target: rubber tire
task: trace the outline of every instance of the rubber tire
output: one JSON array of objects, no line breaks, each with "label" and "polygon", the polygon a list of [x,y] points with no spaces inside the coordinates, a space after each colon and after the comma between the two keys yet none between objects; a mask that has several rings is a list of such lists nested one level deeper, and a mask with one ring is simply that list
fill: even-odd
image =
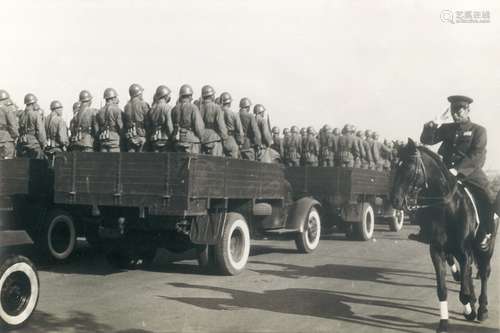
[{"label": "rubber tire", "polygon": [[215,245],[197,245],[196,249],[198,264],[201,269],[206,272],[214,272],[217,267],[217,261],[215,251]]},{"label": "rubber tire", "polygon": [[[51,260],[58,262],[62,262],[68,259],[74,252],[76,245],[76,239],[77,237],[75,224],[73,218],[67,213],[61,210],[54,210],[48,214],[42,231],[38,238],[39,244]],[[56,223],[66,223],[69,233],[69,239],[67,243],[68,244],[65,250],[61,252],[57,252],[53,245],[52,234],[53,229]]]},{"label": "rubber tire", "polygon": [[[314,251],[319,246],[321,234],[321,219],[319,213],[315,207],[311,207],[304,222],[304,231],[296,235],[295,241],[298,251],[302,253],[310,253]],[[310,224],[308,224],[313,218],[316,222],[317,231],[314,240],[311,242],[308,237]]]},{"label": "rubber tire", "polygon": [[37,271],[33,263],[26,257],[18,255],[10,255],[2,260],[0,267],[0,290],[4,289],[4,283],[8,277],[17,272],[28,279],[30,287],[30,294],[27,300],[24,308],[19,314],[15,315],[9,314],[5,311],[3,298],[8,296],[2,293],[0,296],[0,327],[5,327],[12,329],[22,326],[31,316],[37,305],[39,297],[39,280]]},{"label": "rubber tire", "polygon": [[[394,232],[398,232],[402,230],[404,222],[404,219],[405,215],[403,210],[399,210],[393,209],[393,216],[389,218],[388,219],[388,223],[390,230]],[[398,216],[399,213],[399,218]]]},{"label": "rubber tire", "polygon": [[[226,214],[226,219],[222,236],[215,247],[216,260],[221,274],[228,275],[236,275],[242,272],[247,264],[250,251],[250,232],[245,218],[239,213],[230,212]],[[239,247],[239,251],[241,252],[239,260],[235,261],[231,252],[231,240],[234,235],[235,231],[239,232],[241,237],[240,240],[242,241]]]},{"label": "rubber tire", "polygon": [[362,208],[361,220],[359,223],[355,223],[353,226],[356,235],[359,240],[365,241],[370,240],[373,236],[374,232],[375,216],[372,206],[368,203],[363,203]]}]

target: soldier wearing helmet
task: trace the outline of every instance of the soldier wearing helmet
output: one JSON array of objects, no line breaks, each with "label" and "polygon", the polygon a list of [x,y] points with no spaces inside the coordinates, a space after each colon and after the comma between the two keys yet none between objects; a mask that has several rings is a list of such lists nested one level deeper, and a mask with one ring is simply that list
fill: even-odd
[{"label": "soldier wearing helmet", "polygon": [[271,163],[274,157],[278,157],[272,155],[270,148],[273,142],[269,120],[265,115],[265,107],[261,104],[256,104],[254,107],[254,112],[258,128],[261,134],[261,145],[257,148],[256,155],[256,160],[267,163]]},{"label": "soldier wearing helmet", "polygon": [[239,115],[240,121],[242,125],[243,137],[242,143],[240,149],[241,158],[247,160],[256,160],[256,148],[261,145],[261,134],[257,124],[256,118],[250,114],[251,101],[245,97],[240,100],[239,106],[240,108]]},{"label": "soldier wearing helmet", "polygon": [[276,126],[275,125],[272,129],[272,133],[273,143],[271,147],[279,156],[279,162],[284,161],[284,138],[280,137],[280,129]]},{"label": "soldier wearing helmet", "polygon": [[223,92],[220,97],[225,124],[227,129],[228,136],[227,139],[223,141],[224,152],[226,156],[233,158],[239,158],[240,156],[239,146],[243,143],[244,134],[240,118],[236,113],[231,110],[232,96],[227,92]]},{"label": "soldier wearing helmet", "polygon": [[200,114],[204,123],[205,128],[203,132],[201,149],[204,154],[215,156],[224,156],[223,141],[227,141],[228,137],[227,128],[224,119],[224,114],[220,105],[214,102],[215,95],[215,91],[211,85],[204,85],[201,92],[202,99],[199,106],[200,110]]},{"label": "soldier wearing helmet", "polygon": [[192,153],[200,153],[200,145],[204,130],[204,123],[199,110],[192,102],[192,98],[193,92],[191,86],[184,84],[186,85],[181,86],[179,93],[179,101],[176,106],[172,109],[172,118],[174,130],[173,134],[174,140],[174,147],[176,151],[180,151]]},{"label": "soldier wearing helmet", "polygon": [[361,168],[364,160],[367,159],[366,154],[362,140],[362,138],[357,135],[356,127],[353,125],[349,125],[349,131],[354,139],[356,147],[357,155],[354,156],[354,168]]},{"label": "soldier wearing helmet", "polygon": [[118,106],[119,101],[118,99],[118,95],[115,89],[111,88],[106,88],[103,94],[103,97],[105,101],[105,105],[97,112],[95,125],[96,125],[95,131],[99,145],[99,152],[120,152],[121,142],[121,136],[123,128],[122,111]]},{"label": "soldier wearing helmet", "polygon": [[343,128],[342,133],[343,135],[339,137],[338,143],[338,147],[336,159],[338,160],[339,166],[351,168],[354,167],[355,156],[360,156],[359,147],[356,142],[355,138],[353,134],[353,127],[347,123]]},{"label": "soldier wearing helmet", "polygon": [[15,142],[19,135],[18,128],[18,123],[16,115],[13,109],[9,106],[10,102],[10,97],[6,90],[0,90],[0,159],[10,159],[14,158],[15,154]]},{"label": "soldier wearing helmet", "polygon": [[359,129],[356,133],[356,137],[357,137],[363,150],[360,167],[364,169],[369,169],[370,167],[373,163],[373,159],[371,151],[371,147],[370,143],[366,140],[365,136],[365,132]]},{"label": "soldier wearing helmet", "polygon": [[52,159],[57,152],[61,152],[66,151],[67,147],[69,143],[68,138],[68,130],[65,122],[63,118],[62,119],[63,105],[58,101],[56,100],[51,102],[50,107],[51,112],[45,120],[45,128],[47,139],[47,144],[45,147],[45,153],[48,157]]},{"label": "soldier wearing helmet", "polygon": [[156,90],[153,100],[153,104],[152,107],[146,115],[145,124],[146,122],[146,131],[148,135],[149,145],[152,152],[165,152],[171,150],[171,146],[173,129],[173,125],[171,113],[172,108],[169,103],[171,100],[171,91],[166,85],[160,85]]},{"label": "soldier wearing helmet", "polygon": [[37,99],[35,95],[30,93],[25,96],[24,101],[26,106],[19,119],[19,131],[20,137],[18,143],[18,156],[23,157],[42,159],[45,158],[43,151],[46,144],[46,136],[44,124],[40,112],[36,105]]},{"label": "soldier wearing helmet", "polygon": [[91,107],[92,103],[92,95],[86,90],[82,90],[79,95],[79,99],[80,105],[79,110],[75,115],[73,124],[74,130],[71,140],[71,149],[75,151],[88,152],[94,151],[95,145],[95,138],[96,118],[97,110]]},{"label": "soldier wearing helmet", "polygon": [[330,167],[334,166],[334,143],[332,130],[329,125],[325,124],[322,128],[319,133],[319,137],[318,139],[320,147],[319,161],[319,165],[325,167]]},{"label": "soldier wearing helmet", "polygon": [[302,147],[302,139],[299,133],[299,128],[295,125],[291,127],[291,132],[289,137],[286,141],[284,145],[284,161],[286,166],[292,167],[296,166],[300,166]]},{"label": "soldier wearing helmet", "polygon": [[373,149],[374,141],[372,137],[373,132],[371,130],[367,129],[366,129],[364,133],[365,137],[365,141],[366,143],[364,144],[365,148],[365,150],[368,148],[371,159],[368,169],[372,170],[376,170],[376,165],[373,153]]},{"label": "soldier wearing helmet", "polygon": [[377,132],[373,132],[372,135],[372,153],[375,166],[375,169],[379,171],[383,171],[385,163],[384,156],[386,156],[391,153],[390,152],[379,140],[379,136]]},{"label": "soldier wearing helmet", "polygon": [[130,99],[125,106],[123,115],[123,119],[125,134],[125,138],[126,150],[129,152],[143,152],[146,141],[146,133],[145,118],[150,109],[149,104],[143,100],[143,88],[138,84],[134,83],[129,88]]},{"label": "soldier wearing helmet", "polygon": [[318,166],[320,147],[313,127],[309,126],[306,131],[307,134],[304,142],[303,143],[303,151],[304,161],[306,166],[312,166],[316,167]]},{"label": "soldier wearing helmet", "polygon": [[76,124],[77,115],[80,109],[81,102],[77,101],[78,102],[74,102],[72,108],[73,114],[69,124],[68,130],[69,144],[67,148],[69,152],[73,150],[73,146],[75,142],[77,133]]}]

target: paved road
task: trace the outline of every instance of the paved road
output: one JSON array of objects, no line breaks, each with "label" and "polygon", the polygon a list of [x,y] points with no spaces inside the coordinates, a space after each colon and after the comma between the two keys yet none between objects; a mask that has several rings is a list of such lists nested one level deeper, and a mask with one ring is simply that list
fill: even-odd
[{"label": "paved road", "polygon": [[[247,271],[237,277],[206,276],[200,273],[194,260],[173,261],[164,253],[160,253],[150,271],[115,271],[106,262],[102,256],[83,244],[78,256],[68,265],[40,269],[41,293],[38,308],[28,326],[18,332],[144,332],[423,332],[433,332],[439,317],[433,270],[426,245],[406,240],[408,232],[415,231],[415,226],[410,226],[400,233],[391,233],[383,226],[377,226],[376,239],[368,242],[347,241],[340,235],[325,236],[316,253],[309,255],[296,254],[293,242],[267,241],[255,242]],[[465,322],[461,314],[462,308],[458,299],[458,285],[449,278],[449,305],[453,332],[499,332],[500,319],[499,283],[500,279],[499,256],[497,251],[490,284],[490,318],[482,324]],[[478,289],[479,279],[474,283]]]}]

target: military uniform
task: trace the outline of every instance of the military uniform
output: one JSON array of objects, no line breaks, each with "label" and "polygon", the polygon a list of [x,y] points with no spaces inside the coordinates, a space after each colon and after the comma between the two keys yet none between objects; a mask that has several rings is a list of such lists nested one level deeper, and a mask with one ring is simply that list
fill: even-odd
[{"label": "military uniform", "polygon": [[224,118],[224,114],[220,106],[210,99],[201,100],[200,107],[200,115],[203,120],[205,128],[203,132],[202,140],[202,153],[215,156],[224,156],[223,145],[223,140],[228,140],[228,132]]},{"label": "military uniform", "polygon": [[354,157],[359,155],[359,148],[355,139],[352,133],[346,132],[345,134],[339,137],[338,144],[338,149],[336,153],[336,159],[339,163],[338,166],[351,168],[354,167]]},{"label": "military uniform", "polygon": [[164,152],[170,150],[171,139],[173,131],[173,125],[171,113],[171,107],[165,99],[160,99],[153,104],[152,107],[146,115],[146,125],[151,151],[156,152]]},{"label": "military uniform", "polygon": [[34,107],[33,104],[27,106],[25,110],[21,114],[19,120],[19,131],[20,137],[18,143],[18,157],[24,157],[41,159],[45,158],[43,150],[46,144],[46,136],[45,129],[41,115]]},{"label": "military uniform", "polygon": [[74,136],[72,139],[72,150],[77,151],[86,152],[90,152],[94,151],[94,140],[96,124],[95,125],[97,110],[83,103],[79,111],[76,115],[75,120],[73,124],[74,128]]},{"label": "military uniform", "polygon": [[178,151],[182,151],[192,153],[200,153],[200,145],[204,130],[204,124],[199,109],[187,99],[182,99],[172,110],[172,118],[174,130],[173,135],[175,139],[175,149]]},{"label": "military uniform", "polygon": [[379,141],[377,139],[373,138],[371,149],[372,154],[375,167],[375,169],[379,171],[383,171],[386,164],[384,157],[391,153],[392,152]]},{"label": "military uniform", "polygon": [[284,160],[284,138],[280,137],[279,133],[275,134],[273,134],[273,142],[271,146],[271,148],[279,154],[279,160],[282,161]]},{"label": "military uniform", "polygon": [[115,102],[107,102],[105,106],[97,113],[95,122],[96,126],[95,131],[99,144],[99,152],[120,152],[120,147],[121,133],[123,128],[122,111]]},{"label": "military uniform", "polygon": [[304,141],[303,146],[303,152],[305,164],[306,166],[310,166],[317,167],[319,159],[318,159],[320,147],[319,143],[314,133],[308,133]]},{"label": "military uniform", "polygon": [[366,153],[363,143],[363,139],[358,136],[353,134],[353,136],[355,143],[356,148],[355,150],[356,154],[354,157],[354,167],[357,168],[362,168],[363,164],[363,161],[367,160]]},{"label": "military uniform", "polygon": [[245,110],[240,110],[239,113],[240,121],[242,125],[243,136],[244,135],[242,144],[240,148],[241,158],[247,160],[256,160],[255,148],[261,145],[261,135],[255,117]]},{"label": "military uniform", "polygon": [[261,114],[257,114],[256,119],[257,125],[261,134],[262,141],[260,146],[257,152],[257,160],[268,163],[270,163],[274,160],[270,148],[273,142],[271,133],[267,119]]},{"label": "military uniform", "polygon": [[143,152],[146,139],[145,118],[150,109],[149,104],[143,101],[142,97],[132,97],[126,105],[124,109],[124,123],[126,143],[126,149],[130,152]]},{"label": "military uniform", "polygon": [[373,169],[374,167],[373,156],[371,150],[371,144],[367,137],[363,138],[365,139],[361,139],[361,143],[363,146],[364,152],[365,152],[361,167],[364,169]]},{"label": "military uniform", "polygon": [[45,152],[49,157],[59,152],[65,151],[69,143],[67,134],[68,132],[66,124],[62,117],[55,111],[52,111],[45,120],[45,128],[47,139],[47,144],[45,148]]},{"label": "military uniform", "polygon": [[293,130],[289,138],[286,142],[284,147],[285,163],[288,166],[292,167],[296,166],[300,166],[301,159],[302,143],[301,137],[299,133]]},{"label": "military uniform", "polygon": [[241,121],[238,115],[231,110],[229,105],[225,103],[222,107],[223,114],[228,136],[223,142],[224,152],[226,156],[233,158],[239,158],[240,154],[239,149],[239,144],[243,143],[243,139],[244,133],[243,133]]},{"label": "military uniform", "polygon": [[319,160],[320,158],[320,166],[326,167],[330,167],[334,166],[334,141],[333,134],[327,129],[322,129],[319,134],[320,155]]},{"label": "military uniform", "polygon": [[5,105],[0,105],[0,159],[10,159],[14,158],[15,152],[15,140],[19,137],[18,127],[18,123],[16,115],[14,110]]}]

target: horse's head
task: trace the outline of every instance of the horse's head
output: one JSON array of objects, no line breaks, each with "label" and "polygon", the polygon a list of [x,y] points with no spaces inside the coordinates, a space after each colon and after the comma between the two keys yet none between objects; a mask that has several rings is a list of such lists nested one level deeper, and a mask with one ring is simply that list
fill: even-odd
[{"label": "horse's head", "polygon": [[409,138],[407,144],[399,148],[399,162],[395,170],[390,197],[392,204],[395,209],[402,209],[411,210],[412,206],[415,206],[418,194],[426,185],[426,173],[421,154],[413,140]]}]

